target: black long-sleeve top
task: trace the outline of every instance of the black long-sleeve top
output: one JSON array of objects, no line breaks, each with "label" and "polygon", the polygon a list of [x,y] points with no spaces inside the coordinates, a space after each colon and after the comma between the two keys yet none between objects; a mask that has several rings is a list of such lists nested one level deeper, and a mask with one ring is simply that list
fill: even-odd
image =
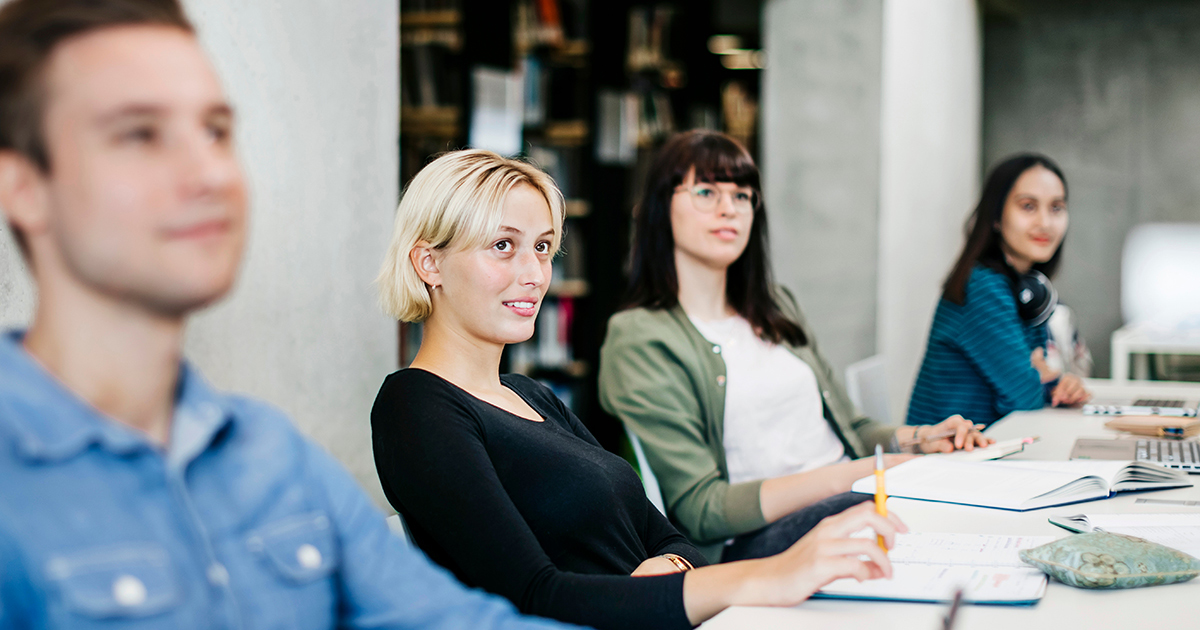
[{"label": "black long-sleeve top", "polygon": [[417,368],[393,372],[382,385],[371,414],[375,461],[387,499],[404,516],[414,542],[461,581],[508,598],[523,612],[607,630],[690,628],[683,604],[683,573],[634,578],[629,575],[644,559],[673,552],[700,566],[707,562],[647,499],[637,474],[623,459],[604,450],[584,426],[549,389],[522,375],[502,375],[502,383],[521,397],[544,419],[543,423],[521,418],[479,399],[438,376]]}]

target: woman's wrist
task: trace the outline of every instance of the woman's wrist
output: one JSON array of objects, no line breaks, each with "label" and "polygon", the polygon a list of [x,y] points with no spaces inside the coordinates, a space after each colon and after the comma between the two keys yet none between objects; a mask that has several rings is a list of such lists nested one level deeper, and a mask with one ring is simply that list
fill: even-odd
[{"label": "woman's wrist", "polygon": [[695,568],[693,564],[685,558],[673,553],[665,553],[660,556],[670,562],[678,568],[680,573],[692,570]]}]

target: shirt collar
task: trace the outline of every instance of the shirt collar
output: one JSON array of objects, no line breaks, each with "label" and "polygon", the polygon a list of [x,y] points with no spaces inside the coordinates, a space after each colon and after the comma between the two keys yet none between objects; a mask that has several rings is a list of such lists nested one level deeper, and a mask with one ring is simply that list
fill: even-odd
[{"label": "shirt collar", "polygon": [[[156,448],[143,434],[103,415],[73,393],[35,361],[22,346],[24,331],[11,331],[0,336],[0,424],[13,428],[18,454],[26,459],[53,462],[64,461],[77,455],[93,444],[118,456]],[[213,390],[193,368],[182,361],[167,459],[172,466],[184,466],[203,451],[232,417],[225,399]]]}]

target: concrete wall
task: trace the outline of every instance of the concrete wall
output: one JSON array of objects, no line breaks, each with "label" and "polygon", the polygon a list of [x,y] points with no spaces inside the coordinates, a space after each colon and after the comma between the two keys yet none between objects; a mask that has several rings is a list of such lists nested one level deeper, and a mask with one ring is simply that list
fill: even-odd
[{"label": "concrete wall", "polygon": [[[226,85],[239,117],[238,142],[251,190],[251,234],[240,281],[229,299],[193,319],[186,353],[217,386],[264,398],[288,411],[300,427],[345,463],[378,501],[383,502],[370,453],[369,411],[380,382],[396,365],[396,327],[377,308],[371,283],[385,249],[398,194],[397,2],[346,3],[335,0],[191,0],[185,3]],[[26,322],[32,309],[27,282],[16,265],[9,238],[0,239],[0,323]]]},{"label": "concrete wall", "polygon": [[988,165],[1022,149],[1044,152],[1060,163],[1069,182],[1071,220],[1060,275],[1054,280],[1063,301],[1077,311],[1081,330],[1093,350],[1098,375],[1109,375],[1109,337],[1119,325],[1120,251],[1129,228],[1148,221],[1200,221],[1200,48],[1200,4],[1190,0],[1057,0],[1053,2],[1011,0],[989,5],[984,22],[984,158]]},{"label": "concrete wall", "polygon": [[962,224],[978,197],[981,113],[981,51],[979,14],[975,3],[961,0],[886,0],[884,4],[879,237],[877,347],[885,359],[892,421],[903,423],[916,374],[924,355],[929,326],[941,292],[941,285],[963,243]]},{"label": "concrete wall", "polygon": [[883,0],[850,0],[831,2],[804,0],[769,0],[764,9],[764,46],[769,60],[763,76],[762,155],[765,199],[771,219],[773,259],[777,280],[795,292],[826,354],[838,370],[855,361],[875,353],[880,144],[880,112]]}]

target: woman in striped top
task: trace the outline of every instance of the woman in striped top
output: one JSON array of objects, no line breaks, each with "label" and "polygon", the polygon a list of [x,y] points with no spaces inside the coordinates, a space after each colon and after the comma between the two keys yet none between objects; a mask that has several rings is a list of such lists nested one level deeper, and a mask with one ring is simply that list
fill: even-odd
[{"label": "woman in striped top", "polygon": [[1061,246],[1068,226],[1067,185],[1061,170],[1047,156],[1022,153],[995,166],[988,178],[978,205],[968,221],[966,244],[946,283],[932,324],[927,349],[910,402],[907,423],[914,426],[939,422],[948,414],[957,413],[988,425],[1012,411],[1042,408],[1045,404],[1080,405],[1090,397],[1077,375],[1056,373],[1044,364],[1047,331],[1045,322],[1026,321],[1018,311],[1017,288],[1022,275],[1037,271],[1048,277],[1055,273],[1061,258]]}]

